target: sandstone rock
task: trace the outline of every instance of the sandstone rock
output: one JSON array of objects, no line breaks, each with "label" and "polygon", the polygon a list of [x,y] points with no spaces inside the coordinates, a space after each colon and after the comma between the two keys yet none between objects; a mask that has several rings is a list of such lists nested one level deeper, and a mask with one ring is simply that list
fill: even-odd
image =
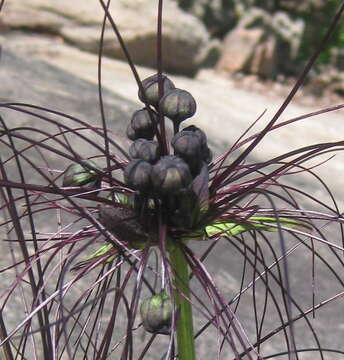
[{"label": "sandstone rock", "polygon": [[178,2],[180,7],[190,12],[199,18],[206,26],[212,36],[221,37],[231,29],[236,23],[238,19],[238,9],[242,8],[243,2],[240,0],[229,1],[215,0],[179,0]]},{"label": "sandstone rock", "polygon": [[228,71],[233,72],[240,71],[257,74],[264,77],[275,77],[278,72],[283,71],[288,71],[292,63],[292,59],[296,56],[299,48],[303,29],[303,22],[290,19],[288,15],[282,12],[278,12],[272,15],[258,8],[253,8],[243,16],[236,28],[227,35],[224,41],[223,52],[217,67],[221,71]]},{"label": "sandstone rock", "polygon": [[332,65],[326,65],[328,66],[323,66],[320,73],[314,73],[310,78],[307,84],[306,88],[307,92],[319,97],[320,96],[328,95],[332,93],[336,93],[342,96],[344,95],[344,71],[340,71]]},{"label": "sandstone rock", "polygon": [[[102,6],[97,2],[85,2],[81,0],[74,1],[64,0],[53,2],[46,0],[23,0],[14,4],[5,2],[1,23],[4,28],[23,28],[42,31],[60,36],[67,41],[74,44],[82,49],[93,52],[98,52],[99,36],[99,30],[104,16]],[[164,66],[166,71],[193,75],[198,69],[200,65],[208,55],[204,50],[209,47],[209,35],[203,24],[195,17],[180,10],[174,2],[165,2],[164,6],[163,27],[163,38]],[[113,2],[110,9],[115,21],[132,56],[134,62],[151,67],[156,65],[156,29],[157,3],[153,0],[125,0]],[[122,50],[109,24],[108,23],[104,44],[104,54],[122,59],[124,58]]]},{"label": "sandstone rock", "polygon": [[264,31],[261,29],[256,29],[248,30],[242,27],[239,27],[230,33],[226,38],[223,45],[223,52],[219,61],[217,68],[222,71],[222,70],[231,72],[244,71],[247,67],[252,59],[254,49],[260,41],[264,34]]}]

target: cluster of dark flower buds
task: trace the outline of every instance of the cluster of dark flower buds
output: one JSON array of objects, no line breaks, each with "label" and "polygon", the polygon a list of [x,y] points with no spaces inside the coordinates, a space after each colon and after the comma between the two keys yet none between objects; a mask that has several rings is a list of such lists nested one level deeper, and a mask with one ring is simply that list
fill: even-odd
[{"label": "cluster of dark flower buds", "polygon": [[[159,93],[159,79],[157,74],[145,79],[142,83],[142,87],[139,92],[139,98],[145,103],[146,107],[135,112],[132,117],[127,129],[127,136],[133,142],[129,149],[129,153],[132,159],[125,169],[124,176],[126,184],[147,199],[156,199],[162,204],[161,208],[168,214],[167,219],[170,225],[178,227],[192,227],[193,210],[197,207],[197,197],[192,188],[193,181],[207,165],[211,160],[211,152],[208,147],[205,133],[194,125],[189,126],[179,131],[179,126],[181,122],[193,116],[196,111],[196,103],[193,97],[189,92],[176,88],[170,79],[163,75],[161,77],[161,97]],[[170,142],[175,155],[163,154],[157,136],[159,117],[159,113],[173,121],[175,133]]]}]

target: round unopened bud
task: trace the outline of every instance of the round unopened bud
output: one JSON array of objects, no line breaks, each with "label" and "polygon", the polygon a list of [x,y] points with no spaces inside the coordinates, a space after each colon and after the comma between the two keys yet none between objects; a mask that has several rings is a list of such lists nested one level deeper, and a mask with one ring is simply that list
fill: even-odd
[{"label": "round unopened bud", "polygon": [[203,160],[208,164],[212,161],[213,157],[213,154],[211,150],[207,147],[205,151],[203,156]]},{"label": "round unopened bud", "polygon": [[167,194],[172,193],[176,191],[189,185],[192,181],[192,177],[188,165],[180,158],[176,156],[163,156],[154,166],[151,175],[153,185],[156,191],[163,194]]},{"label": "round unopened bud", "polygon": [[194,115],[196,111],[196,104],[195,100],[192,95],[188,92],[184,90],[179,89],[175,88],[177,89],[172,90],[163,96],[159,103],[159,109],[165,116],[169,117],[172,121],[180,122]]},{"label": "round unopened bud", "polygon": [[[141,101],[143,102],[147,101],[149,105],[157,106],[159,102],[159,91],[158,78],[158,74],[155,74],[142,81],[142,87],[144,91],[145,96],[144,98],[143,93],[140,88],[138,94]],[[162,74],[162,95],[166,94],[166,93],[175,88],[173,82],[166,76]]]},{"label": "round unopened bud", "polygon": [[180,155],[181,157],[201,159],[202,151],[201,141],[199,137],[194,133],[190,131],[180,131],[172,138],[171,143],[172,147],[174,148],[175,154]]},{"label": "round unopened bud", "polygon": [[152,165],[144,160],[136,159],[138,160],[132,160],[127,166],[124,171],[124,178],[126,183],[131,187],[136,190],[145,191],[149,190],[150,186],[151,186],[151,182],[150,178],[152,170]]},{"label": "round unopened bud", "polygon": [[205,132],[203,131],[199,128],[193,125],[190,125],[182,130],[182,132],[186,131],[190,131],[192,132],[200,138],[202,151],[202,160],[206,162],[206,163],[210,163],[212,160],[212,153],[207,144],[207,138]]},{"label": "round unopened bud", "polygon": [[198,136],[200,139],[200,140],[202,147],[208,146],[207,145],[207,138],[205,132],[203,131],[199,128],[193,125],[190,125],[181,130],[183,131],[182,132],[186,131],[191,132]]},{"label": "round unopened bud", "polygon": [[129,139],[134,141],[135,140],[139,137],[136,134],[134,129],[133,128],[131,123],[129,123],[128,128],[127,126],[126,134]]},{"label": "round unopened bud", "polygon": [[97,164],[91,160],[83,160],[82,163],[90,166],[91,167],[84,166],[78,163],[72,164],[68,166],[64,173],[63,180],[63,187],[78,186],[87,186],[91,187],[96,186],[100,183],[100,178],[96,171],[90,168],[100,169]]},{"label": "round unopened bud", "polygon": [[158,159],[160,155],[159,144],[155,141],[148,140],[144,139],[138,139],[130,146],[129,151],[130,156],[135,159],[141,159],[151,163],[155,163]]},{"label": "round unopened bud", "polygon": [[151,333],[158,334],[162,334],[166,335],[170,334],[172,319],[173,309],[173,305],[172,301],[168,295],[164,291],[159,294],[150,297],[144,300],[141,305],[140,310],[143,326],[145,330]]},{"label": "round unopened bud", "polygon": [[140,138],[144,138],[150,140],[152,140],[155,134],[155,127],[153,121],[157,122],[157,114],[152,111],[149,111],[145,108],[135,112],[132,116],[131,122],[127,129],[127,135],[129,139],[134,140]]}]

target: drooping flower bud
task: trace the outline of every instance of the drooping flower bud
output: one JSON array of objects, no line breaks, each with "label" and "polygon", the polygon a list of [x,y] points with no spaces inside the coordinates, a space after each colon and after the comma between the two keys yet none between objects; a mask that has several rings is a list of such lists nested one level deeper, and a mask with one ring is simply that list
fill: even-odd
[{"label": "drooping flower bud", "polygon": [[124,178],[126,183],[131,187],[136,190],[145,191],[149,190],[151,183],[150,179],[152,170],[152,165],[144,160],[136,159],[138,160],[132,160],[127,166],[124,171]]},{"label": "drooping flower bud", "polygon": [[[152,140],[155,134],[155,127],[153,121],[157,122],[157,114],[152,111],[149,111],[145,108],[135,112],[132,116],[131,123],[128,125],[127,132],[128,139],[135,140],[139,138],[144,138],[150,140]],[[153,118],[152,120],[151,115]]]},{"label": "drooping flower bud", "polygon": [[170,334],[172,319],[173,309],[173,305],[172,301],[168,295],[164,291],[159,294],[150,297],[144,300],[141,305],[140,310],[143,326],[145,330],[151,333],[158,334],[162,334],[166,335]]},{"label": "drooping flower bud", "polygon": [[83,160],[82,163],[90,166],[91,167],[84,166],[78,163],[71,164],[64,172],[63,181],[63,187],[82,186],[86,186],[93,187],[99,185],[101,179],[100,178],[96,171],[91,169],[90,167],[97,169],[99,169],[98,165],[94,161],[90,160]]},{"label": "drooping flower bud", "polygon": [[158,142],[144,139],[138,139],[130,146],[129,151],[130,156],[135,159],[141,159],[151,163],[155,163],[158,159],[160,155],[159,145]]},{"label": "drooping flower bud", "polygon": [[196,111],[196,104],[195,100],[191,94],[187,91],[175,88],[177,89],[172,90],[163,96],[159,103],[159,109],[164,115],[168,117],[172,120],[178,123],[194,115]]},{"label": "drooping flower bud", "polygon": [[207,138],[205,132],[199,128],[193,125],[189,125],[181,130],[182,132],[186,131],[191,132],[198,136],[200,140],[202,148],[207,146]]},{"label": "drooping flower bud", "polygon": [[126,134],[129,139],[133,141],[137,139],[139,137],[136,134],[134,129],[133,128],[131,123],[130,122],[127,128],[126,133]]},{"label": "drooping flower bud", "polygon": [[212,161],[213,157],[213,154],[211,150],[207,147],[205,151],[204,150],[203,160],[208,164]]},{"label": "drooping flower bud", "polygon": [[171,140],[171,144],[174,149],[176,155],[183,157],[190,158],[194,158],[201,159],[202,153],[201,139],[197,135],[190,131],[181,131],[176,134]]},{"label": "drooping flower bud", "polygon": [[167,194],[172,193],[176,191],[189,185],[192,180],[192,177],[188,165],[180,158],[176,156],[163,156],[154,166],[151,175],[152,182],[155,189],[158,193]]},{"label": "drooping flower bud", "polygon": [[[138,95],[141,101],[143,102],[146,100],[150,105],[157,106],[159,102],[159,97],[158,78],[158,74],[155,74],[151,76],[142,81],[142,88],[144,89],[145,99],[141,90],[139,90]],[[175,88],[174,84],[173,83],[167,76],[163,75],[162,76],[162,95],[166,94],[166,93]]]},{"label": "drooping flower bud", "polygon": [[183,129],[182,128],[182,132],[186,131],[190,131],[192,132],[200,138],[202,151],[202,160],[206,162],[206,163],[210,163],[212,160],[212,153],[207,144],[207,138],[205,132],[203,131],[199,128],[193,125],[191,125],[187,127]]}]

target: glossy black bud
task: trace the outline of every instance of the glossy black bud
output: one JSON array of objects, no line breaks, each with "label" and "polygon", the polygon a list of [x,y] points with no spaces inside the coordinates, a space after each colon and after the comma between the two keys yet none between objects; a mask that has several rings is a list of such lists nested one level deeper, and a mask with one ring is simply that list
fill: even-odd
[{"label": "glossy black bud", "polygon": [[159,146],[158,142],[144,139],[138,139],[130,146],[129,151],[130,156],[135,159],[141,159],[151,163],[155,163],[158,159],[160,157],[160,153]]},{"label": "glossy black bud", "polygon": [[159,109],[164,115],[168,117],[172,120],[178,123],[194,115],[196,111],[196,104],[195,100],[192,95],[188,92],[184,90],[179,89],[175,88],[177,89],[172,90],[163,96],[159,103]]},{"label": "glossy black bud", "polygon": [[81,162],[88,165],[91,167],[84,166],[78,163],[72,164],[65,170],[63,178],[63,187],[83,186],[87,186],[91,187],[96,186],[100,183],[100,178],[96,171],[91,169],[92,168],[99,169],[96,163],[91,160],[84,160]]},{"label": "glossy black bud", "polygon": [[[149,105],[157,106],[159,102],[158,76],[158,74],[155,74],[151,76],[142,81],[142,88],[144,89],[145,97],[145,99],[140,89],[138,95],[141,101],[143,102],[147,101]],[[166,93],[175,88],[174,84],[173,83],[167,76],[163,75],[162,76],[162,95],[166,94]]]},{"label": "glossy black bud", "polygon": [[178,190],[187,186],[191,183],[192,177],[188,165],[180,158],[176,156],[163,156],[153,167],[151,177],[154,188],[158,193],[167,194],[173,193]]},{"label": "glossy black bud", "polygon": [[152,170],[152,165],[146,161],[138,159],[139,160],[132,160],[127,166],[124,171],[124,178],[126,183],[131,187],[136,190],[145,191],[149,190],[151,183],[150,179]]},{"label": "glossy black bud", "polygon": [[135,112],[132,116],[131,121],[127,129],[127,135],[129,139],[134,140],[140,138],[144,138],[150,140],[152,140],[155,134],[155,126],[153,122],[157,122],[157,114],[152,111],[149,112],[148,110],[144,108]]},{"label": "glossy black bud", "polygon": [[172,320],[173,310],[173,305],[172,301],[168,295],[164,291],[159,294],[152,296],[148,298],[143,301],[140,307],[140,312],[142,320],[143,326],[145,330],[151,333],[158,334],[163,334],[167,335],[170,334]]}]

